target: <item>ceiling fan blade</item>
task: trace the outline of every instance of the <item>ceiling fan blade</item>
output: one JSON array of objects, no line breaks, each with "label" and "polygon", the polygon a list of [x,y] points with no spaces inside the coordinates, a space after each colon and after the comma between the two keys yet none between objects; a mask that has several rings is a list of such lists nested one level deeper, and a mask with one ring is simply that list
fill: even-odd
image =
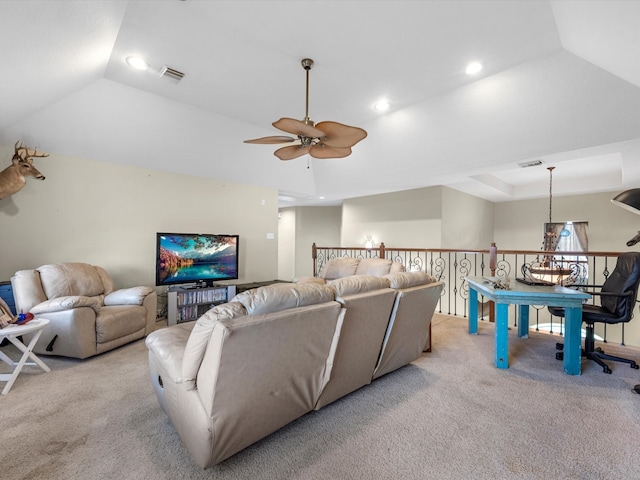
[{"label": "ceiling fan blade", "polygon": [[354,127],[331,121],[325,121],[317,124],[316,129],[322,130],[326,137],[322,141],[325,145],[333,147],[342,148],[352,147],[367,136],[367,132],[360,128]]},{"label": "ceiling fan blade", "polygon": [[269,137],[256,138],[258,139],[245,140],[244,143],[261,144],[274,144],[289,143],[298,139],[286,136],[267,136]]},{"label": "ceiling fan blade", "polygon": [[316,144],[312,146],[311,145],[309,153],[312,157],[320,159],[341,158],[345,157],[351,154],[352,152],[351,148],[338,148],[326,145],[327,144]]},{"label": "ceiling fan blade", "polygon": [[299,136],[304,136],[314,138],[320,138],[325,136],[324,131],[306,124],[302,121],[290,118],[282,118],[272,124],[275,127],[283,131]]},{"label": "ceiling fan blade", "polygon": [[279,149],[274,152],[274,155],[278,157],[281,160],[291,160],[299,157],[305,154],[309,153],[311,146],[294,145],[290,145]]}]

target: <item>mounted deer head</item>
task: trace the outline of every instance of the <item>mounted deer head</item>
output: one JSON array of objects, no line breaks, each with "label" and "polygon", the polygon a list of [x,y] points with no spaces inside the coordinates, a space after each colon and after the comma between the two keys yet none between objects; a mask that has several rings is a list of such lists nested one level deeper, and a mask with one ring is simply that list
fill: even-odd
[{"label": "mounted deer head", "polygon": [[12,158],[12,165],[4,169],[0,174],[0,200],[17,192],[23,188],[26,183],[25,177],[33,177],[40,180],[44,180],[45,176],[33,166],[33,158],[47,157],[50,154],[42,152],[37,152],[37,149],[31,149],[24,146],[19,140],[15,145],[15,152]]}]

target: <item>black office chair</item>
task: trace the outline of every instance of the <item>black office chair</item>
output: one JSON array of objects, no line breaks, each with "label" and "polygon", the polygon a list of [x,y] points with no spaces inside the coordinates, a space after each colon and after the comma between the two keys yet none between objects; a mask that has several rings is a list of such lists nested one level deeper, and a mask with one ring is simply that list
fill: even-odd
[{"label": "black office chair", "polygon": [[[640,280],[640,252],[627,252],[619,256],[614,270],[602,286],[586,285],[586,287],[600,288],[599,292],[588,291],[592,295],[600,297],[600,305],[583,304],[582,320],[586,325],[586,336],[582,356],[592,360],[600,365],[605,373],[611,373],[611,369],[602,359],[627,363],[631,368],[638,369],[638,364],[632,360],[606,354],[601,348],[594,348],[595,341],[594,336],[594,323],[616,324],[630,321],[633,316],[633,311],[636,301]],[[551,307],[547,308],[552,315],[564,317],[564,307]],[[556,359],[563,359],[563,352],[556,352]],[[564,344],[558,343],[555,348],[562,350]]]}]

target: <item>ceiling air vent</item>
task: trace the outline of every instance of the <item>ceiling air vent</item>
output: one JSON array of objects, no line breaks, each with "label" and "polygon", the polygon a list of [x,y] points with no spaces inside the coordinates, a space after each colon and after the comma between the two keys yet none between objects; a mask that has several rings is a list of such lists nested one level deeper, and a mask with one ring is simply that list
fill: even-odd
[{"label": "ceiling air vent", "polygon": [[165,77],[174,81],[175,82],[179,82],[185,75],[184,73],[172,68],[165,65],[164,64],[160,72],[160,78],[161,78]]},{"label": "ceiling air vent", "polygon": [[524,168],[532,167],[542,165],[544,162],[541,160],[534,160],[532,161],[520,163],[518,165],[519,167]]}]

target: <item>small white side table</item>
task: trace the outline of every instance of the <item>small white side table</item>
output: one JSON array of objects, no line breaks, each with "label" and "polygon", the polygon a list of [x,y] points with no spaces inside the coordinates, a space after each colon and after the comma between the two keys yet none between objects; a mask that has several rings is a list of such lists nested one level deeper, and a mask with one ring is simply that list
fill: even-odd
[{"label": "small white side table", "polygon": [[[0,360],[15,368],[11,374],[0,374],[0,381],[5,381],[7,383],[1,393],[3,396],[7,394],[18,376],[25,365],[39,365],[45,372],[49,372],[50,368],[35,355],[32,351],[40,337],[44,328],[49,324],[49,320],[41,318],[35,318],[23,325],[12,324],[4,328],[0,329],[0,341],[5,337],[20,350],[23,354],[18,362],[12,361],[4,352],[0,351]],[[35,333],[28,345],[24,345],[17,337],[24,335],[29,333]],[[27,358],[31,358],[34,362],[27,362]]]}]

